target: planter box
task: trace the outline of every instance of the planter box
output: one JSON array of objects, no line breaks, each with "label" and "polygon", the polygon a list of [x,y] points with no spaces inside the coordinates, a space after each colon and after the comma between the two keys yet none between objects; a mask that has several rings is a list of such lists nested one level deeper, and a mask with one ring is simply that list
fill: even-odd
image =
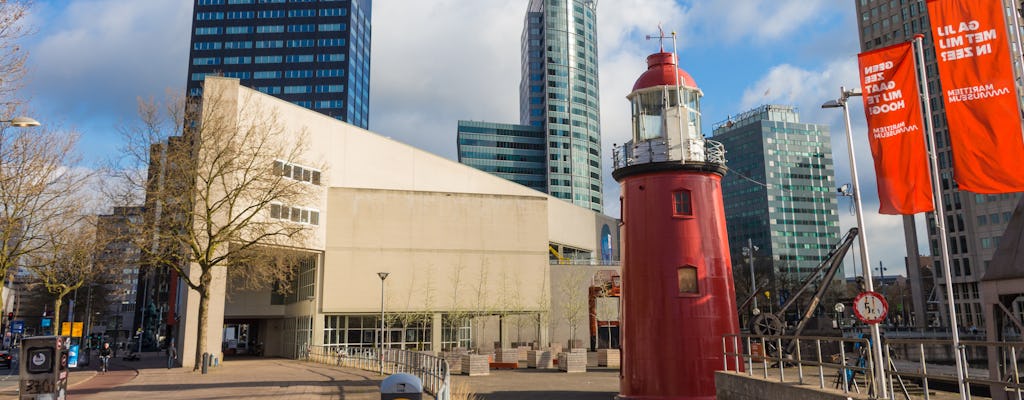
[{"label": "planter box", "polygon": [[532,349],[528,346],[520,346],[517,348],[518,352],[518,361],[522,364],[524,363],[523,362],[527,360],[528,354],[528,352]]},{"label": "planter box", "polygon": [[604,367],[619,368],[621,365],[621,353],[619,349],[599,349],[597,353],[598,355],[598,365]]},{"label": "planter box", "polygon": [[530,350],[527,355],[527,365],[529,368],[546,369],[554,368],[552,354],[550,351],[538,350]]},{"label": "planter box", "polygon": [[508,348],[504,348],[502,349],[497,349],[495,352],[494,362],[499,363],[518,363],[519,359],[518,349]]},{"label": "planter box", "polygon": [[467,355],[462,356],[462,369],[461,367],[462,374],[472,376],[482,376],[489,375],[489,361],[488,356],[482,355]]},{"label": "planter box", "polygon": [[583,352],[572,352],[566,353],[559,353],[558,362],[558,366],[559,370],[569,373],[586,372],[587,353]]}]

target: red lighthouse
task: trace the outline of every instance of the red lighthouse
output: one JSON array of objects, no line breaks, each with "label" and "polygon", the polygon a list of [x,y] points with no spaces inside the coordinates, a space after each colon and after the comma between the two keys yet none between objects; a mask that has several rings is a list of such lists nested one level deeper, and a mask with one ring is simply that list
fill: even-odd
[{"label": "red lighthouse", "polygon": [[615,169],[612,176],[621,184],[623,252],[622,293],[622,366],[619,398],[641,400],[666,399],[715,399],[714,371],[724,369],[723,335],[739,331],[721,187],[721,180],[726,171],[723,146],[719,143],[705,139],[701,133],[700,101],[703,94],[689,74],[678,68],[674,53],[660,52],[647,57],[648,70],[641,75],[628,96],[632,109],[632,140],[615,149]]}]

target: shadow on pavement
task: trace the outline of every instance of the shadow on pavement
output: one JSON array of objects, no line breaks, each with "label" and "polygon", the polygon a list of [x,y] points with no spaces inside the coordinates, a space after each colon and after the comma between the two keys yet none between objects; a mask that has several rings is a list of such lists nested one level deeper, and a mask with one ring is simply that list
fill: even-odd
[{"label": "shadow on pavement", "polygon": [[569,391],[500,391],[496,392],[483,394],[477,394],[477,396],[484,400],[520,400],[524,399],[541,400],[611,400],[619,393],[615,392],[591,392]]},{"label": "shadow on pavement", "polygon": [[[78,395],[89,395],[103,393],[114,394],[118,392],[151,392],[160,393],[173,392],[182,390],[229,389],[233,387],[242,388],[282,388],[294,386],[321,387],[334,387],[339,389],[339,394],[343,392],[336,382],[307,380],[308,381],[296,381],[232,382],[200,383],[162,384],[132,385],[131,384],[102,388],[84,388],[80,390],[75,390],[73,394]],[[348,386],[365,386],[376,387],[376,382],[368,382],[364,383],[349,383]]]}]

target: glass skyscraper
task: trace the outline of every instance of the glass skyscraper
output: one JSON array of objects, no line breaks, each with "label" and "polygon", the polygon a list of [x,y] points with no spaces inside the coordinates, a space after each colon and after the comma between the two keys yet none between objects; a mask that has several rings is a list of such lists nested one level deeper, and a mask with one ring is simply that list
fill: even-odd
[{"label": "glass skyscraper", "polygon": [[243,85],[334,117],[363,128],[368,128],[371,0],[195,0],[187,88],[189,95],[200,95],[203,76],[210,74],[239,78]]},{"label": "glass skyscraper", "polygon": [[522,36],[522,76],[520,86],[520,124],[543,128],[547,135],[547,192],[551,195],[597,211],[603,210],[598,72],[597,55],[596,11],[597,2],[593,0],[529,0]]},{"label": "glass skyscraper", "polygon": [[458,121],[458,161],[462,163],[542,192],[546,190],[545,169],[546,165],[545,134],[543,128],[530,126],[472,121]]},{"label": "glass skyscraper", "polygon": [[[715,125],[712,136],[727,148],[729,172],[722,182],[731,258],[736,262],[746,262],[741,250],[750,240],[758,249],[754,255],[761,260],[770,259],[774,273],[784,274],[789,280],[802,279],[826,259],[829,252],[841,241],[832,151],[828,126],[800,122],[797,110],[793,106],[762,105]],[[836,276],[844,277],[841,270]]]}]

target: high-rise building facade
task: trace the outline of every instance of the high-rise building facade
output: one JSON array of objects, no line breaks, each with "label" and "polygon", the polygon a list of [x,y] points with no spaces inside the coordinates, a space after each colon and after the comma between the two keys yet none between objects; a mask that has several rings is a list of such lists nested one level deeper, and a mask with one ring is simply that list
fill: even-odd
[{"label": "high-rise building facade", "polygon": [[551,195],[597,211],[603,210],[600,129],[596,8],[596,0],[529,0],[522,35],[522,74],[520,86],[520,124],[544,128],[547,133],[547,169],[548,179],[547,192]]},{"label": "high-rise building facade", "polygon": [[[603,210],[598,72],[597,63],[596,0],[529,0],[521,40],[520,125],[481,123],[459,124],[459,161],[490,172],[500,163],[500,169],[519,171],[512,175],[503,172],[496,174],[570,202],[599,212]],[[498,147],[486,149],[478,142],[472,148],[462,146],[463,138],[480,132],[463,132],[463,127],[475,129],[496,129],[488,132],[490,142],[499,145],[530,142],[529,148],[516,148],[516,160],[500,159],[510,154],[510,149]],[[536,163],[534,141],[542,146],[543,164]],[[463,154],[464,149],[476,154]],[[481,164],[480,154],[487,161]],[[533,136],[539,131],[541,137]]]},{"label": "high-rise building facade", "polygon": [[[928,295],[928,302],[945,309],[946,284],[952,283],[953,295],[959,326],[984,326],[983,312],[979,284],[1003,234],[1021,194],[986,195],[960,191],[954,178],[952,155],[941,85],[936,67],[934,48],[925,0],[898,1],[855,0],[860,38],[861,51],[868,51],[912,40],[915,34],[924,34],[923,44],[928,80],[934,137],[941,182],[942,201],[946,219],[944,224],[947,231],[951,277],[943,274],[940,258],[933,258],[936,284],[933,292]],[[934,214],[928,212],[927,219],[929,247],[933,255],[940,254]],[[945,320],[949,313],[945,311],[938,313],[943,319],[942,324],[950,324]],[[916,249],[909,245],[908,254],[912,256]]]},{"label": "high-rise building facade", "polygon": [[546,191],[547,185],[546,176],[546,136],[543,128],[531,126],[472,121],[458,121],[458,161],[464,164],[542,192]]},{"label": "high-rise building facade", "polygon": [[[758,260],[771,260],[772,271],[763,271],[758,274],[776,273],[783,274],[787,280],[801,279],[821,264],[841,240],[832,151],[828,126],[800,122],[796,107],[779,105],[762,105],[713,126],[713,137],[728,149],[729,172],[722,182],[731,258],[740,263],[747,259],[742,250],[750,242],[758,248],[754,254]],[[757,262],[757,268],[762,268],[763,263]],[[843,277],[841,270],[836,276]]]},{"label": "high-rise building facade", "polygon": [[138,281],[141,264],[140,252],[131,238],[140,233],[138,229],[144,216],[145,209],[140,206],[114,207],[112,213],[99,215],[97,219],[97,242],[104,246],[94,261],[114,274],[112,283],[107,285],[109,303],[101,319],[93,322],[107,326],[106,333],[113,343],[127,342],[135,328]]},{"label": "high-rise building facade", "polygon": [[239,78],[243,85],[364,128],[368,128],[370,66],[371,0],[195,0],[191,38],[187,90],[192,97],[200,94],[203,77],[210,74]]}]

